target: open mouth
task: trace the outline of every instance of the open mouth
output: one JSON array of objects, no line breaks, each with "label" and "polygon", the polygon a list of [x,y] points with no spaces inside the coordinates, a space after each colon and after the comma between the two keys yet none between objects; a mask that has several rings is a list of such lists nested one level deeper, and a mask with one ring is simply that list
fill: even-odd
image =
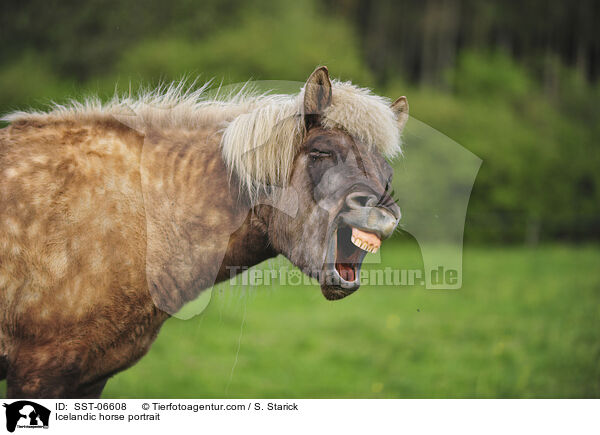
[{"label": "open mouth", "polygon": [[319,279],[323,295],[330,300],[341,299],[353,293],[359,288],[361,283],[360,274],[362,263],[367,253],[374,253],[378,251],[383,240],[391,236],[398,223],[400,212],[397,206],[370,206],[368,201],[375,197],[354,190],[346,199],[347,207],[340,211],[328,226],[328,242],[325,248],[325,260],[320,270],[315,274]]},{"label": "open mouth", "polygon": [[349,226],[341,223],[336,232],[335,256],[334,268],[341,281],[342,287],[349,287],[343,284],[358,284],[361,265],[366,253],[376,253],[381,245],[381,241],[378,236],[372,233]]}]

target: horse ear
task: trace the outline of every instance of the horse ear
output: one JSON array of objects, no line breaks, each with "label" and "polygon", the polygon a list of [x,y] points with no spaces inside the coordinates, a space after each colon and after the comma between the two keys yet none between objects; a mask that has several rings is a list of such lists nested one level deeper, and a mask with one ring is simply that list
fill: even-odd
[{"label": "horse ear", "polygon": [[306,83],[304,89],[304,99],[303,108],[306,125],[308,129],[313,126],[319,124],[321,116],[327,107],[331,106],[332,98],[332,86],[327,67],[323,66],[318,68],[311,74]]},{"label": "horse ear", "polygon": [[409,117],[409,107],[407,99],[405,96],[401,96],[390,105],[392,109],[396,115],[398,124],[400,130],[403,130],[406,123]]}]

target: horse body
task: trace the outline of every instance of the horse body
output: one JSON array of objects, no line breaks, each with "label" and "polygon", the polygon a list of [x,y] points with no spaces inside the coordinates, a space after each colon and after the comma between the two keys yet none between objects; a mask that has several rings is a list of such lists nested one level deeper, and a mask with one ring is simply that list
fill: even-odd
[{"label": "horse body", "polygon": [[[321,285],[327,299],[342,298],[358,288],[358,273],[363,253],[349,245],[338,250],[348,252],[347,259],[337,259],[335,244],[340,246],[341,228],[349,223],[382,239],[391,235],[400,213],[387,196],[384,178],[391,172],[381,157],[349,159],[351,153],[344,151],[347,166],[339,170],[322,159],[314,159],[314,147],[304,153],[299,143],[288,160],[287,179],[300,193],[297,219],[278,210],[289,209],[290,195],[258,199],[252,181],[274,184],[267,170],[261,180],[255,172],[257,160],[244,171],[242,158],[228,159],[223,137],[224,125],[232,125],[244,114],[253,113],[257,104],[236,104],[224,112],[219,104],[192,122],[170,123],[151,118],[143,127],[113,113],[72,116],[18,115],[0,134],[0,374],[7,377],[9,397],[98,397],[109,377],[133,364],[146,353],[164,321],[203,289],[230,277],[230,271],[253,265],[281,252],[307,273],[318,276],[328,256],[335,255],[327,270],[337,275],[336,282]],[[350,135],[318,120],[306,124],[301,143],[339,143],[331,151],[318,151],[330,156],[342,148],[357,147]],[[305,118],[312,103],[316,115],[331,104],[331,87],[328,96],[322,92],[304,91]],[[380,174],[360,181],[366,197],[347,196],[347,181],[340,178],[353,172]],[[345,186],[339,192],[309,185],[324,176]],[[335,272],[352,268],[352,279],[344,280]],[[369,224],[356,217],[368,210]],[[322,87],[324,69],[315,73]],[[380,192],[384,199],[372,201]]]},{"label": "horse body", "polygon": [[[146,352],[167,315],[159,309],[148,291],[146,267],[147,236],[146,207],[161,208],[162,204],[144,204],[141,174],[146,173],[164,181],[172,202],[192,207],[175,226],[170,220],[154,230],[168,235],[177,227],[189,232],[189,246],[208,257],[214,247],[227,247],[234,226],[241,227],[231,238],[231,247],[223,257],[232,264],[254,264],[250,259],[263,260],[266,242],[252,239],[258,233],[252,231],[246,209],[235,206],[236,191],[232,191],[220,153],[218,140],[206,141],[207,131],[176,131],[179,137],[154,135],[144,138],[118,121],[110,122],[51,123],[46,125],[25,122],[13,124],[0,132],[1,209],[0,269],[1,351],[8,364],[9,396],[78,396],[95,395],[108,376],[129,366]],[[168,255],[174,279],[196,254],[184,248],[182,243],[165,249],[184,249],[184,254]],[[200,284],[190,293],[167,295],[169,306],[180,305],[194,298],[205,285]],[[217,280],[230,277],[223,262]],[[144,159],[145,168],[141,168],[142,146],[151,147]],[[199,268],[193,272],[196,278],[212,274]],[[215,268],[215,262],[203,261],[200,266]],[[237,260],[235,252],[246,257]],[[175,204],[166,204],[172,211]]]}]

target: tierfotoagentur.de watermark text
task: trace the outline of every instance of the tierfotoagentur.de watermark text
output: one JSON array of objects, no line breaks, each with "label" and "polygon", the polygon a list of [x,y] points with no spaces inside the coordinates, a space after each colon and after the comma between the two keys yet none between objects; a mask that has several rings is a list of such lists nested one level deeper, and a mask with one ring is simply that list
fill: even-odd
[{"label": "tierfotoagentur.de watermark text", "polygon": [[[249,268],[244,266],[227,266],[230,276],[229,285],[234,286],[255,286],[276,284],[282,286],[301,286],[318,285],[319,281],[293,267],[287,267],[283,266],[276,269]],[[361,270],[359,279],[362,285],[383,286],[424,286],[426,281],[423,269],[400,269],[389,267],[382,268],[372,268]],[[456,285],[460,273],[454,269],[445,269],[442,265],[430,271],[430,281],[436,285]]]}]

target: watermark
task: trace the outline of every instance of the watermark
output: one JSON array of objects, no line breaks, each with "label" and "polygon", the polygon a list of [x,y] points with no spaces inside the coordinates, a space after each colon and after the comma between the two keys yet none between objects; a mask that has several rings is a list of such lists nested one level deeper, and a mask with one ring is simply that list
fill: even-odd
[{"label": "watermark", "polygon": [[47,408],[35,402],[26,400],[21,400],[9,404],[4,403],[6,422],[6,430],[9,432],[13,432],[17,429],[48,429],[51,411]]},{"label": "watermark", "polygon": [[[259,207],[270,207],[283,217],[272,219],[280,225],[275,231],[262,222],[269,237],[252,243],[273,244],[270,238],[285,234],[276,254],[283,254],[297,267],[278,270],[251,269],[232,280],[234,285],[268,286],[272,284],[314,286],[339,283],[340,277],[349,282],[356,282],[355,272],[346,266],[327,277],[299,272],[323,267],[323,262],[346,264],[353,263],[358,255],[349,241],[369,252],[361,262],[374,266],[360,271],[360,285],[421,286],[427,289],[460,289],[462,285],[462,255],[464,224],[471,191],[482,161],[467,149],[428,125],[408,116],[407,99],[400,98],[390,105],[402,134],[402,157],[389,162],[393,170],[393,179],[378,163],[386,147],[400,147],[400,137],[381,134],[380,116],[360,116],[345,130],[346,112],[332,111],[327,113],[328,125],[338,126],[357,140],[338,141],[328,138],[320,149],[315,145],[306,160],[294,158],[294,151],[300,148],[296,135],[322,117],[306,112],[310,78],[306,83],[285,81],[261,81],[202,89],[172,98],[196,99],[198,110],[210,110],[211,102],[215,102],[214,119],[231,111],[207,138],[219,142],[224,165],[208,164],[209,168],[220,168],[221,173],[209,173],[197,178],[185,178],[179,169],[165,167],[176,161],[166,150],[176,149],[166,136],[141,134],[144,140],[140,162],[141,181],[147,227],[146,276],[151,296],[158,308],[176,317],[187,318],[202,312],[210,300],[213,286],[261,261],[263,256],[253,262],[252,244],[230,245]],[[376,250],[394,242],[388,231],[395,226],[397,233],[409,234],[419,244],[424,270],[405,270],[396,266],[402,259],[387,257],[384,263]],[[366,130],[381,140],[373,146],[352,146],[338,159],[334,143],[359,143]],[[140,128],[138,110],[147,110],[141,106],[114,116],[133,129]],[[150,109],[173,120],[179,116],[177,104],[165,106],[157,103]],[[182,304],[190,301],[196,293],[204,302],[182,317]],[[352,231],[337,231],[338,241],[345,238],[346,248],[334,241],[335,227],[343,218]],[[308,175],[305,180],[284,182],[275,177],[291,173]],[[327,97],[328,92],[314,92],[316,110],[330,102],[316,100]],[[234,257],[241,249],[248,264],[238,267]],[[249,197],[227,202],[234,191],[247,193]],[[219,180],[224,176],[235,184],[229,192]],[[355,211],[348,212],[349,199],[353,194]],[[344,198],[336,196],[345,186],[349,189]],[[310,161],[321,161],[323,166],[308,167]],[[188,179],[189,185],[179,187],[180,179]],[[379,231],[379,241],[367,235]],[[385,143],[392,136],[399,143]],[[359,193],[354,186],[368,186]],[[194,189],[207,194],[190,195]],[[379,226],[374,231],[368,226],[374,223]],[[362,125],[370,119],[373,125]]]},{"label": "watermark", "polygon": [[[429,282],[437,286],[454,286],[458,283],[459,271],[455,269],[445,269],[443,265],[428,271],[429,276],[426,278],[424,269],[399,269],[387,266],[382,268],[370,268],[366,270],[361,270],[359,277],[361,285],[380,286],[424,286]],[[250,268],[246,266],[226,266],[230,275],[229,286],[270,286],[274,285],[294,287],[299,286],[315,286],[320,285],[321,281],[310,276],[318,276],[320,271],[308,274],[303,272],[292,266],[282,266],[276,269]],[[323,281],[328,284],[327,277],[322,277]]]}]

